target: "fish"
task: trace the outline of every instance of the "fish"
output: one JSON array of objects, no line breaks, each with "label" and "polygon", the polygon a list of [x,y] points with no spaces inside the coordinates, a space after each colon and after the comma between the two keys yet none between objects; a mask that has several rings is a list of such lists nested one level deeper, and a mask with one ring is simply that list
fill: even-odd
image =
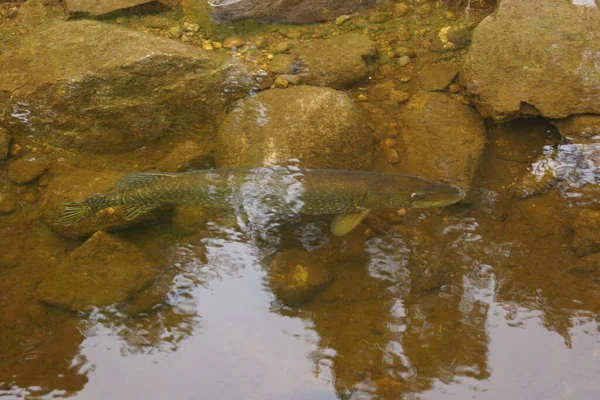
[{"label": "fish", "polygon": [[417,208],[442,207],[461,201],[466,193],[459,187],[451,184],[427,181],[417,177],[398,174],[360,171],[317,169],[303,169],[291,167],[269,167],[252,169],[228,168],[175,173],[157,172],[144,172],[125,175],[115,186],[116,191],[94,194],[79,202],[64,203],[63,211],[55,224],[70,226],[108,207],[121,207],[125,220],[133,220],[163,205],[188,205],[208,208],[225,209],[240,207],[247,209],[258,208],[266,213],[289,215],[337,215],[331,224],[331,233],[336,236],[343,236],[358,226],[371,210],[382,208]]}]

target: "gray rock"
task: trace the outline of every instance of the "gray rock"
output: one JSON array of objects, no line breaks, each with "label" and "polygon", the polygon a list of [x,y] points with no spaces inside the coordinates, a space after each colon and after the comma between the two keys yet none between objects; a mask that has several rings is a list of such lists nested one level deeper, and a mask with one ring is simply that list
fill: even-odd
[{"label": "gray rock", "polygon": [[454,100],[446,94],[433,92],[421,92],[412,96],[411,100],[408,104],[410,110],[401,116],[402,132],[401,138],[404,151],[401,157],[402,171],[410,175],[416,175],[428,180],[445,182],[459,185],[466,191],[470,191],[484,148],[486,139],[485,128],[483,120],[475,110]]},{"label": "gray rock", "polygon": [[460,67],[456,62],[445,62],[444,63],[434,64],[427,64],[420,70],[419,75],[422,89],[428,91],[440,91],[445,89],[454,79],[458,75]]},{"label": "gray rock", "polygon": [[[64,236],[73,238],[90,236],[99,230],[110,231],[123,228],[139,221],[140,220],[126,221],[123,217],[120,208],[109,208],[70,226],[56,225],[56,221],[62,213],[64,202],[78,202],[95,193],[102,193],[114,190],[114,186],[124,174],[120,172],[114,172],[110,171],[100,172],[77,169],[69,169],[55,175],[43,190],[42,195],[42,216],[45,223],[53,229]],[[148,215],[139,219],[147,218],[152,215]]]},{"label": "gray rock", "polygon": [[59,147],[96,152],[120,152],[148,145],[158,138],[181,130],[209,136],[217,124],[216,120],[229,100],[240,97],[255,82],[247,69],[237,64],[226,56],[204,51],[198,47],[144,33],[94,21],[79,20],[66,22],[57,21],[38,26],[11,48],[0,54],[0,95],[12,93],[0,115],[0,121],[11,124],[13,137],[17,140],[28,135],[35,134],[37,140]]},{"label": "gray rock", "polygon": [[575,235],[572,246],[576,254],[581,257],[594,253],[600,252],[600,230],[598,229],[600,222],[600,211],[595,211],[587,209],[583,209],[579,214],[573,224],[573,230],[575,231]]},{"label": "gray rock", "polygon": [[11,136],[4,129],[0,127],[0,160],[4,159],[8,156],[10,143],[11,141]]},{"label": "gray rock", "polygon": [[375,43],[365,36],[360,34],[347,34],[323,40],[319,39],[312,40],[301,43],[294,47],[292,54],[298,61],[299,70],[297,74],[302,76],[303,83],[315,86],[326,86],[338,89],[342,89],[366,78],[368,73],[367,66],[365,60],[373,57],[376,53]]},{"label": "gray rock", "polygon": [[600,113],[600,73],[597,66],[600,49],[600,37],[597,33],[600,25],[600,8],[577,6],[566,0],[505,0],[500,3],[496,12],[482,21],[474,31],[473,40],[464,65],[464,79],[481,115],[500,121],[513,119],[523,115],[539,115],[552,118],[563,118],[573,114]]},{"label": "gray rock", "polygon": [[56,267],[49,269],[48,273],[37,289],[39,299],[53,305],[75,311],[86,311],[91,307],[102,307],[122,303],[146,286],[150,285],[158,274],[158,267],[151,262],[132,244],[103,232],[97,232],[81,246],[71,253],[67,259]]},{"label": "gray rock", "polygon": [[295,86],[287,89],[274,89],[261,92],[256,96],[247,98],[239,102],[226,118],[220,128],[217,136],[216,157],[218,167],[255,167],[267,164],[284,164],[291,158],[300,159],[302,167],[359,170],[369,169],[372,163],[372,138],[367,125],[367,115],[345,93],[328,88],[322,88],[307,86]]},{"label": "gray rock", "polygon": [[34,181],[48,169],[50,165],[49,161],[43,157],[30,157],[28,158],[23,158],[12,161],[9,166],[8,173],[9,180],[16,184],[22,185]]},{"label": "gray rock", "polygon": [[[215,0],[211,2],[212,8],[212,17],[219,22],[233,22],[248,19],[255,19],[265,22],[282,22],[303,23],[320,22],[334,19],[339,16],[352,13],[364,0],[241,0],[237,1],[219,0]],[[198,1],[207,1],[205,0],[195,0]]]},{"label": "gray rock", "polygon": [[169,6],[174,6],[177,2],[173,0],[64,0],[66,10],[71,13],[86,13],[94,15],[103,15],[114,11],[128,8],[143,4],[155,2],[157,1],[162,4]]},{"label": "gray rock", "polygon": [[600,138],[600,115],[575,115],[565,119],[555,120],[551,121],[559,130],[560,134],[564,137],[574,142],[585,143],[598,142]]}]

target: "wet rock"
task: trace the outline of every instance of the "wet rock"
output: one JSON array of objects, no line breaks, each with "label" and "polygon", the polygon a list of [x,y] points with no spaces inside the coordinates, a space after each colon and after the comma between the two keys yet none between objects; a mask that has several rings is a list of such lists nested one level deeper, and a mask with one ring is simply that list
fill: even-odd
[{"label": "wet rock", "polygon": [[247,98],[239,102],[228,115],[219,129],[216,146],[217,167],[254,167],[270,164],[284,164],[291,158],[300,159],[302,167],[360,170],[370,168],[372,161],[372,138],[367,126],[365,113],[345,93],[328,88],[322,88],[307,86],[296,86],[285,89],[274,89],[261,92],[256,96]]},{"label": "wet rock", "polygon": [[103,15],[111,12],[136,6],[143,4],[156,2],[156,1],[167,6],[173,6],[178,2],[174,0],[104,0],[100,1],[96,0],[64,0],[65,8],[69,13],[86,13],[94,15]]},{"label": "wet rock", "polygon": [[410,57],[405,55],[399,57],[398,60],[397,64],[402,67],[407,66],[411,61]]},{"label": "wet rock", "polygon": [[53,305],[75,311],[87,311],[91,307],[101,307],[124,302],[136,293],[153,282],[158,272],[158,267],[151,262],[132,244],[104,232],[97,232],[82,245],[71,253],[67,259],[56,267],[52,268],[38,287],[37,292],[40,300]]},{"label": "wet rock", "polygon": [[56,221],[62,213],[64,202],[78,202],[95,193],[104,193],[114,190],[114,186],[124,174],[119,172],[100,172],[76,169],[70,169],[52,177],[42,196],[42,216],[45,223],[53,229],[64,236],[73,238],[90,236],[99,230],[108,231],[120,229],[138,222],[142,219],[153,217],[152,213],[136,220],[128,221],[124,219],[120,208],[107,208],[92,216],[70,226],[56,225]]},{"label": "wet rock", "polygon": [[410,93],[398,90],[392,90],[390,93],[389,99],[397,103],[403,103],[407,101],[410,97]]},{"label": "wet rock", "polygon": [[185,235],[191,235],[196,233],[205,228],[208,220],[208,216],[205,210],[201,208],[192,206],[176,206],[173,211],[172,217],[170,222],[172,231],[178,234]]},{"label": "wet rock", "polygon": [[403,46],[399,46],[394,49],[394,56],[398,57],[402,57],[405,56],[410,58],[415,56],[416,52],[413,50],[407,47]]},{"label": "wet rock", "polygon": [[9,152],[9,148],[11,140],[11,136],[2,128],[0,128],[0,160],[7,158]]},{"label": "wet rock", "polygon": [[9,214],[15,211],[16,209],[16,205],[17,205],[15,197],[13,195],[6,193],[0,193],[0,215],[5,214]]},{"label": "wet rock", "polygon": [[194,170],[202,170],[216,167],[214,157],[209,155],[209,149],[205,146],[190,140],[186,140],[181,142],[176,143],[161,160],[157,163],[156,167],[159,171],[168,172],[180,172]]},{"label": "wet rock", "polygon": [[452,82],[459,72],[459,65],[454,62],[444,62],[446,63],[432,64],[427,64],[420,70],[419,75],[422,89],[428,91],[439,91],[443,90]]},{"label": "wet rock", "polygon": [[97,152],[119,152],[147,146],[160,137],[183,130],[209,136],[215,127],[218,117],[230,99],[240,97],[255,82],[249,71],[224,55],[208,53],[194,46],[145,33],[95,21],[78,20],[69,22],[56,21],[38,26],[12,47],[0,54],[0,92],[5,91],[12,94],[0,115],[0,119],[14,127],[12,133],[15,140],[34,133],[38,140],[57,147]]},{"label": "wet rock", "polygon": [[312,300],[317,293],[325,288],[332,280],[332,275],[325,266],[323,260],[320,256],[305,251],[295,250],[288,250],[290,251],[280,252],[274,257],[270,264],[268,273],[269,285],[277,297],[287,305],[292,306],[298,305]]},{"label": "wet rock", "polygon": [[587,209],[583,209],[579,214],[573,224],[573,228],[575,232],[575,236],[573,241],[572,246],[576,254],[581,257],[594,253],[600,252],[600,211],[595,211]]},{"label": "wet rock", "polygon": [[267,68],[271,72],[278,74],[292,74],[298,71],[299,67],[296,62],[296,58],[290,55],[286,54],[278,54],[272,59]]},{"label": "wet rock", "polygon": [[600,137],[600,115],[575,115],[565,119],[555,120],[551,121],[559,130],[560,134],[564,137],[574,142],[582,143],[597,142]]},{"label": "wet rock", "polygon": [[539,115],[552,118],[563,118],[573,114],[600,113],[600,74],[597,67],[600,39],[596,32],[600,22],[600,9],[596,7],[577,6],[568,1],[560,0],[505,0],[499,4],[495,13],[483,20],[474,31],[473,38],[464,66],[464,79],[481,115],[501,121],[513,119],[523,115]]},{"label": "wet rock", "polygon": [[573,267],[568,271],[571,275],[584,278],[590,279],[600,285],[600,252],[595,254],[587,255],[576,262],[574,267]]},{"label": "wet rock", "polygon": [[227,23],[249,19],[255,19],[264,22],[282,22],[303,23],[320,22],[334,19],[340,15],[351,14],[363,0],[241,0],[233,2],[225,0],[216,0],[211,2],[212,8],[212,17],[219,22]]},{"label": "wet rock", "polygon": [[305,84],[316,86],[327,86],[337,89],[341,89],[361,81],[367,77],[368,72],[365,60],[373,57],[376,53],[375,43],[365,36],[360,34],[346,34],[323,40],[317,39],[304,42],[294,47],[292,54],[299,64],[299,74]]},{"label": "wet rock", "polygon": [[467,23],[461,23],[463,24],[445,26],[438,31],[437,37],[431,47],[432,50],[440,52],[452,51],[460,49],[468,45],[471,39],[471,29],[474,27]]},{"label": "wet rock", "polygon": [[392,90],[394,90],[394,85],[393,81],[387,81],[375,85],[369,88],[368,93],[368,98],[373,101],[380,101],[388,99]]},{"label": "wet rock", "polygon": [[12,161],[8,170],[8,177],[13,183],[21,185],[34,181],[48,169],[50,165],[48,159],[41,157],[32,157],[28,158],[23,158]]},{"label": "wet rock", "polygon": [[413,96],[408,104],[410,111],[402,115],[403,132],[401,136],[403,143],[402,166],[404,172],[410,175],[416,175],[428,180],[445,182],[459,185],[467,192],[471,187],[484,149],[486,137],[484,124],[483,120],[475,110],[456,101],[444,93],[430,93],[422,92]]}]

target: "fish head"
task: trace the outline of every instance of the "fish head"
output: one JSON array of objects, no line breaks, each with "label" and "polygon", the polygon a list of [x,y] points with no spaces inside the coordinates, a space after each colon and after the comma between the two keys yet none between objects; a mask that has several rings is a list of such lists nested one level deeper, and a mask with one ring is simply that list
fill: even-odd
[{"label": "fish head", "polygon": [[408,203],[410,208],[418,208],[441,207],[453,204],[458,202],[465,198],[466,195],[463,189],[455,185],[435,182],[430,182],[419,179],[410,186],[410,191]]}]

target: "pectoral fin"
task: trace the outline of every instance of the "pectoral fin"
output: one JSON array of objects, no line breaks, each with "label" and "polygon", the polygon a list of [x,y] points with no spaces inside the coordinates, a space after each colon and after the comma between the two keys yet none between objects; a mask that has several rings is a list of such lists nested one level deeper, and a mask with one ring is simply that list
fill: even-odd
[{"label": "pectoral fin", "polygon": [[358,226],[371,210],[369,209],[356,213],[341,215],[335,217],[331,225],[331,233],[336,236],[342,236],[348,233]]},{"label": "pectoral fin", "polygon": [[124,219],[128,221],[133,220],[142,215],[154,209],[159,205],[155,204],[136,204],[134,205],[126,205],[122,207],[123,215]]}]

